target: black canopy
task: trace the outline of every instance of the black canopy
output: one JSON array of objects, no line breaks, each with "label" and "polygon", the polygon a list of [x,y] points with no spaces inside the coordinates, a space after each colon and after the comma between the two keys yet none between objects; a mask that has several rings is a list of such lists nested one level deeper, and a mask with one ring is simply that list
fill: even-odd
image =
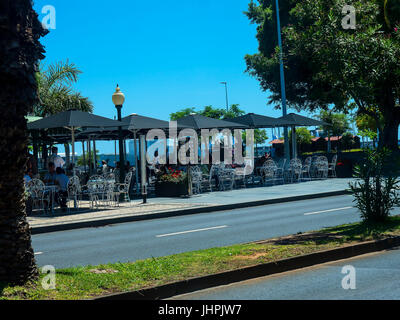
[{"label": "black canopy", "polygon": [[184,125],[192,128],[196,130],[205,129],[222,129],[226,128],[231,129],[246,129],[250,126],[233,122],[211,118],[205,116],[194,114],[196,115],[191,115],[178,119],[178,125]]},{"label": "black canopy", "polygon": [[325,122],[306,117],[293,113],[288,114],[288,115],[278,118],[282,123],[281,126],[316,126],[327,125]]},{"label": "black canopy", "polygon": [[265,128],[278,127],[283,126],[284,122],[283,121],[279,119],[266,116],[252,113],[248,113],[248,114],[231,119],[228,120],[230,121],[246,125],[252,128]]},{"label": "black canopy", "polygon": [[76,110],[69,110],[29,123],[28,124],[28,130],[36,130],[54,128],[63,128],[96,127],[107,127],[118,126],[121,122],[114,120],[92,114]]}]

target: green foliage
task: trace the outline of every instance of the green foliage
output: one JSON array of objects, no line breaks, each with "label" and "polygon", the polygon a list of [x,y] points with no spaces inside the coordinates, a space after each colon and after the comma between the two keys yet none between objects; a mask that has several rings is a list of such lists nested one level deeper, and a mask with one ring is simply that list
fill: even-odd
[{"label": "green foliage", "polygon": [[[299,110],[314,111],[320,108],[347,112],[356,104],[358,114],[367,114],[377,119],[382,115],[384,122],[381,136],[381,145],[386,145],[393,149],[397,149],[397,131],[400,120],[400,62],[400,32],[393,27],[398,24],[398,0],[386,0],[387,15],[392,20],[389,27],[385,20],[385,0],[357,0],[350,3],[356,8],[357,16],[356,30],[344,29],[342,25],[344,0],[285,0],[280,2],[285,77],[290,86],[287,86],[287,97],[288,105]],[[252,23],[257,24],[257,39],[259,43],[259,52],[245,57],[249,74],[257,78],[265,91],[271,92],[270,102],[280,107],[279,49],[276,44],[276,23],[275,0],[250,1],[247,15]]]},{"label": "green foliage", "polygon": [[[297,144],[311,144],[312,140],[312,137],[310,132],[307,128],[301,127],[300,127],[296,129],[296,138]],[[292,130],[290,130],[289,133],[289,140],[291,143],[292,139]]]},{"label": "green foliage", "polygon": [[321,110],[319,115],[318,118],[322,121],[326,122],[328,124],[323,126],[322,127],[322,128],[326,136],[340,136],[345,133],[348,129],[350,129],[349,119],[348,119],[347,115],[346,115],[342,113],[333,113],[332,111],[322,110]]},{"label": "green foliage", "polygon": [[78,81],[78,77],[82,73],[74,64],[67,61],[63,62],[59,62],[48,65],[45,70],[42,64],[39,71],[36,75],[38,86],[39,103],[34,108],[34,115],[37,116],[43,117],[70,109],[75,109],[87,112],[93,112],[93,107],[92,103],[87,97],[83,97],[81,93],[77,92],[73,89],[73,85]]},{"label": "green foliage", "polygon": [[399,181],[391,166],[391,152],[386,148],[379,150],[366,150],[366,158],[364,163],[355,166],[354,173],[354,178],[360,179],[349,184],[353,194],[356,207],[360,210],[363,221],[372,223],[385,221],[388,217],[393,207],[399,204],[399,200],[398,191],[400,190]]}]

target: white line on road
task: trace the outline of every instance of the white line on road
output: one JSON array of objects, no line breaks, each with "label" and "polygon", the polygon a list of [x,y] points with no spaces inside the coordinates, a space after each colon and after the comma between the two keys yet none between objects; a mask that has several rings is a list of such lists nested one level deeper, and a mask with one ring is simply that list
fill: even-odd
[{"label": "white line on road", "polygon": [[355,207],[350,206],[348,207],[347,207],[332,209],[326,210],[313,212],[305,213],[303,214],[306,215],[312,215],[322,213],[337,211],[350,209]]},{"label": "white line on road", "polygon": [[179,232],[166,234],[158,235],[155,237],[163,237],[176,235],[190,233],[205,231],[210,230],[219,229],[229,227],[226,225],[222,225],[224,226],[219,226],[207,228],[191,230]]}]

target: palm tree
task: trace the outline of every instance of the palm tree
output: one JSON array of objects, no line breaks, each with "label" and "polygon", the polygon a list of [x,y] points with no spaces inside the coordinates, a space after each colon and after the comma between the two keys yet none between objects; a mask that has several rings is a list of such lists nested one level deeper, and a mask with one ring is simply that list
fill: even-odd
[{"label": "palm tree", "polygon": [[48,33],[43,28],[36,13],[33,9],[31,0],[1,0],[0,5],[0,101],[1,116],[0,121],[0,166],[1,170],[0,175],[0,282],[15,284],[22,284],[37,277],[38,273],[31,243],[31,234],[25,211],[23,176],[27,159],[27,126],[25,117],[32,109],[37,99],[37,85],[35,79],[35,71],[38,59],[43,59],[44,50],[38,39]]},{"label": "palm tree", "polygon": [[[61,61],[49,65],[45,68],[43,64],[40,66],[39,71],[36,75],[38,86],[39,101],[35,106],[33,114],[35,116],[45,117],[57,113],[71,109],[74,109],[87,112],[93,112],[93,104],[87,97],[83,97],[80,92],[75,92],[72,85],[77,82],[79,76],[82,72],[78,69],[76,65],[66,60],[65,62]],[[65,144],[67,167],[70,162],[70,153],[69,144]]]},{"label": "palm tree", "polygon": [[54,63],[49,65],[45,68],[43,64],[39,66],[39,71],[36,75],[38,85],[39,103],[35,105],[34,112],[35,116],[45,117],[53,114],[71,109],[75,109],[87,112],[93,112],[93,106],[89,99],[83,96],[78,92],[74,91],[73,84],[77,82],[79,76],[82,72],[75,65],[67,60]]}]

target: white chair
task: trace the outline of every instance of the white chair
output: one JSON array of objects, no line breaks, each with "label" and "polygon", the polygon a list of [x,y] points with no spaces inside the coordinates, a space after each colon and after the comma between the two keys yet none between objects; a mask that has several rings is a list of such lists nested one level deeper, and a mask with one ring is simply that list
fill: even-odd
[{"label": "white chair", "polygon": [[50,205],[50,192],[46,190],[45,184],[40,180],[38,179],[31,179],[26,185],[26,189],[30,195],[32,200],[32,208],[36,208],[41,210],[46,211],[49,209]]},{"label": "white chair", "polygon": [[317,167],[317,174],[318,178],[323,179],[327,178],[328,176],[328,171],[329,165],[327,157],[323,156],[319,156],[317,162],[316,161]]},{"label": "white chair", "polygon": [[70,211],[70,206],[69,202],[72,201],[72,206],[75,208],[79,208],[79,203],[82,191],[81,188],[79,177],[75,176],[74,176],[70,178],[70,179],[67,186],[67,201],[68,211]]},{"label": "white chair", "polygon": [[307,157],[304,161],[304,163],[302,167],[301,178],[303,180],[311,180],[311,172],[310,174],[312,159],[311,157]]},{"label": "white chair", "polygon": [[302,171],[302,163],[300,159],[296,158],[290,160],[288,171],[289,171],[290,179],[292,183],[295,181],[299,181],[301,177]]},{"label": "white chair", "polygon": [[336,153],[332,158],[332,162],[328,164],[328,175],[329,177],[329,172],[332,172],[331,177],[335,178],[337,177],[336,172],[337,157]]},{"label": "white chair", "polygon": [[203,175],[200,167],[196,166],[192,166],[190,169],[192,185],[192,190],[194,194],[199,194],[201,193],[202,187]]},{"label": "white chair", "polygon": [[218,177],[220,184],[220,188],[225,191],[226,190],[231,190],[233,189],[235,174],[235,172],[233,168],[225,168],[225,166],[224,164],[222,168],[222,165],[218,171]]},{"label": "white chair", "polygon": [[119,205],[120,194],[124,196],[124,200],[129,202],[130,204],[131,202],[129,194],[130,185],[132,178],[133,172],[128,172],[125,177],[125,179],[124,183],[116,183],[116,190],[114,193],[114,198],[115,198],[118,205]]},{"label": "white chair", "polygon": [[274,185],[276,180],[278,168],[274,160],[270,159],[271,160],[267,160],[263,165],[262,170],[263,186],[264,185],[268,182],[270,182]]}]

